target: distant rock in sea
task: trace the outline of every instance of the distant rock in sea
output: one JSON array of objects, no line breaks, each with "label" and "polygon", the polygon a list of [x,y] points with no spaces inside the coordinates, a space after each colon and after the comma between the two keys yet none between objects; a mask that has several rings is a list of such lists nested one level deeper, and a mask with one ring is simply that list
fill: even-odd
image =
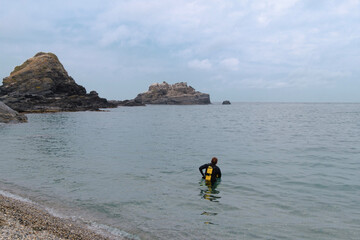
[{"label": "distant rock in sea", "polygon": [[3,79],[3,84],[0,88],[0,100],[16,111],[21,112],[43,112],[66,111],[74,111],[97,110],[100,108],[115,107],[115,105],[110,103],[105,99],[98,96],[97,92],[92,91],[88,94],[83,86],[76,84],[73,78],[69,76],[67,72],[54,53],[45,53],[41,52],[26,61],[20,66],[15,67],[14,71],[7,77]]},{"label": "distant rock in sea", "polygon": [[18,123],[27,122],[27,118],[24,114],[20,114],[12,109],[2,102],[0,102],[0,123]]},{"label": "distant rock in sea", "polygon": [[209,94],[199,92],[190,86],[187,86],[187,83],[182,82],[173,84],[172,85],[165,82],[159,83],[152,84],[147,92],[139,94],[133,101],[138,103],[149,104],[162,104],[181,105],[204,104],[210,104],[210,98]]},{"label": "distant rock in sea", "polygon": [[232,103],[228,100],[226,100],[221,103],[224,105],[230,105]]}]

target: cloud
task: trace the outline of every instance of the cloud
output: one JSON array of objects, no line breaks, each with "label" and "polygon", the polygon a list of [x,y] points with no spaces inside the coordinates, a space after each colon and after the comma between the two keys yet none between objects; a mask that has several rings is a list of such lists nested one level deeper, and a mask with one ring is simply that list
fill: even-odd
[{"label": "cloud", "polygon": [[234,71],[240,70],[239,69],[239,60],[236,58],[225,58],[227,59],[223,59],[220,63],[220,65],[224,67],[229,70]]},{"label": "cloud", "polygon": [[104,32],[100,39],[100,45],[103,46],[108,46],[114,44],[120,44],[120,46],[129,46],[131,47],[139,45],[145,38],[145,34],[134,29],[130,29],[127,25],[121,25],[111,31],[108,31]]},{"label": "cloud", "polygon": [[188,62],[188,67],[195,69],[206,70],[210,70],[212,67],[212,65],[208,59],[201,60],[195,59],[193,60]]},{"label": "cloud", "polygon": [[333,87],[337,81],[341,80],[342,81],[347,80],[350,74],[346,72],[342,71],[331,71],[322,69],[312,68],[304,69],[306,68],[301,68],[291,71],[288,75],[280,77],[276,77],[276,75],[269,77],[270,76],[250,77],[244,78],[234,82],[232,84],[242,88],[267,89],[292,88],[300,89],[309,88],[321,87],[324,89],[329,87]]},{"label": "cloud", "polygon": [[258,23],[264,26],[268,25],[272,20],[280,17],[285,14],[290,9],[296,5],[299,1],[300,0],[262,0],[260,1],[254,1],[252,2],[252,6],[253,10],[257,16],[256,18]]},{"label": "cloud", "polygon": [[360,4],[360,0],[350,0],[346,1],[342,1],[339,6],[338,5],[335,9],[335,13],[340,15],[344,15],[348,14],[356,9]]},{"label": "cloud", "polygon": [[349,73],[343,71],[333,70],[314,68],[299,68],[301,69],[296,69],[290,73],[286,79],[287,85],[293,87],[302,87],[300,88],[307,87],[322,86],[324,87],[333,86],[336,81],[343,81],[349,77]]},{"label": "cloud", "polygon": [[129,39],[130,35],[129,28],[128,30],[127,26],[121,25],[118,27],[113,31],[109,32],[105,32],[100,41],[102,45],[107,45],[123,40]]},{"label": "cloud", "polygon": [[[52,51],[65,61],[70,61],[69,67],[74,74],[79,74],[84,80],[96,84],[99,80],[99,93],[104,86],[99,79],[105,79],[109,82],[128,81],[128,88],[137,88],[136,84],[160,80],[171,81],[175,78],[186,78],[197,83],[218,76],[235,86],[267,89],[297,87],[317,87],[326,86],[336,83],[341,86],[341,79],[359,78],[358,64],[360,60],[359,41],[359,27],[360,0],[329,1],[265,0],[252,1],[244,0],[169,0],[83,1],[50,1],[40,0],[35,3],[28,1],[0,0],[0,28],[1,76],[7,76],[13,67],[39,51]],[[88,69],[87,58],[100,67]],[[190,72],[188,68],[199,70]],[[98,71],[97,77],[92,73]]]},{"label": "cloud", "polygon": [[260,89],[274,89],[279,88],[288,87],[288,83],[280,80],[267,79],[261,78],[244,78],[246,79],[242,79],[237,83],[238,87],[240,86],[241,88]]},{"label": "cloud", "polygon": [[[195,1],[179,0],[171,0],[167,1],[157,0],[152,1],[134,0],[129,1],[118,1],[111,4],[108,9],[97,15],[93,29],[101,36],[111,35],[122,25],[128,28],[130,34],[137,33],[131,37],[135,38],[140,37],[138,44],[148,41],[161,46],[174,46],[187,44],[191,45],[194,49],[200,46],[209,46],[213,42],[219,39],[232,39],[230,33],[241,24],[241,19],[245,19],[246,13],[243,1],[228,1],[224,2],[216,0],[199,0]],[[116,36],[113,41],[120,40],[121,36]]]}]

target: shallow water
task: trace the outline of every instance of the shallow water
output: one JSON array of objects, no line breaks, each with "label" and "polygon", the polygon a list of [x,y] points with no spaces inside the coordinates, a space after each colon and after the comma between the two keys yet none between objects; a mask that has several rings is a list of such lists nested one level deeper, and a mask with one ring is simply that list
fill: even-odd
[{"label": "shallow water", "polygon": [[[357,239],[360,234],[360,176],[360,104],[323,104],[237,103],[232,105],[184,106],[153,106],[111,109],[107,112],[83,112],[28,115],[29,123],[14,125],[0,125],[1,142],[0,147],[0,188],[42,204],[63,216],[69,216],[98,228],[105,229],[119,235],[140,239]],[[198,170],[199,166],[210,161],[213,156],[218,157],[223,176],[221,182],[211,187],[205,185]]]}]

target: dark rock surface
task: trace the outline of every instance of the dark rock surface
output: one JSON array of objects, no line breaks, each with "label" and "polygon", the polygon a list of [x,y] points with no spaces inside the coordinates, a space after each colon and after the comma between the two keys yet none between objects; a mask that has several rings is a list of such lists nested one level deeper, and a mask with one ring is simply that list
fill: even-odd
[{"label": "dark rock surface", "polygon": [[7,77],[3,79],[3,84],[0,88],[0,100],[16,111],[23,112],[42,112],[65,111],[74,111],[97,110],[100,108],[115,107],[115,105],[110,103],[105,99],[99,97],[97,93],[93,91],[88,94],[83,86],[76,84],[73,78],[69,76],[55,54],[41,52],[26,61],[20,66],[15,67],[14,71]]},{"label": "dark rock surface", "polygon": [[228,100],[226,100],[221,103],[224,105],[230,105],[232,103]]},{"label": "dark rock surface", "polygon": [[0,102],[0,123],[16,123],[27,122],[27,118],[24,114],[20,114],[12,109],[2,102]]},{"label": "dark rock surface", "polygon": [[116,105],[117,106],[124,106],[128,107],[139,106],[144,106],[146,105],[141,102],[137,102],[133,99],[131,100],[125,100],[121,101],[115,100],[110,100],[109,102]]},{"label": "dark rock surface", "polygon": [[210,104],[210,98],[209,94],[202,93],[197,91],[193,88],[191,86],[187,86],[187,83],[182,82],[180,83],[176,83],[171,85],[165,82],[159,83],[152,84],[147,92],[139,94],[134,100],[136,102],[146,104],[164,104],[181,105],[204,104]]}]

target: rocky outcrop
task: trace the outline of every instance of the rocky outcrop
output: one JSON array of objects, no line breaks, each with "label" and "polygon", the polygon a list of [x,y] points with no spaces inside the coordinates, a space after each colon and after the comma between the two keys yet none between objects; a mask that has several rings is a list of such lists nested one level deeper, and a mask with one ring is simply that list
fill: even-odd
[{"label": "rocky outcrop", "polygon": [[221,103],[224,105],[230,105],[232,103],[228,100],[226,100]]},{"label": "rocky outcrop", "polygon": [[116,107],[105,99],[99,97],[97,93],[93,91],[88,94],[83,86],[76,84],[73,78],[69,76],[55,54],[41,52],[26,61],[20,66],[15,67],[14,71],[7,77],[3,79],[3,84],[0,88],[0,100],[16,111],[23,112],[41,112],[64,111],[74,111],[97,110],[100,108]]},{"label": "rocky outcrop", "polygon": [[27,122],[27,118],[24,114],[20,114],[12,109],[2,102],[0,102],[0,123],[16,123]]},{"label": "rocky outcrop", "polygon": [[136,102],[133,98],[132,100],[125,100],[121,101],[115,100],[111,100],[108,102],[115,104],[117,106],[124,106],[128,107],[139,106],[144,106],[146,105],[140,102]]},{"label": "rocky outcrop", "polygon": [[209,94],[202,93],[197,91],[193,88],[191,86],[187,86],[187,83],[182,82],[171,85],[165,82],[159,83],[152,84],[147,92],[139,94],[133,101],[145,104],[165,104],[180,105],[203,104],[210,104],[210,98]]}]

